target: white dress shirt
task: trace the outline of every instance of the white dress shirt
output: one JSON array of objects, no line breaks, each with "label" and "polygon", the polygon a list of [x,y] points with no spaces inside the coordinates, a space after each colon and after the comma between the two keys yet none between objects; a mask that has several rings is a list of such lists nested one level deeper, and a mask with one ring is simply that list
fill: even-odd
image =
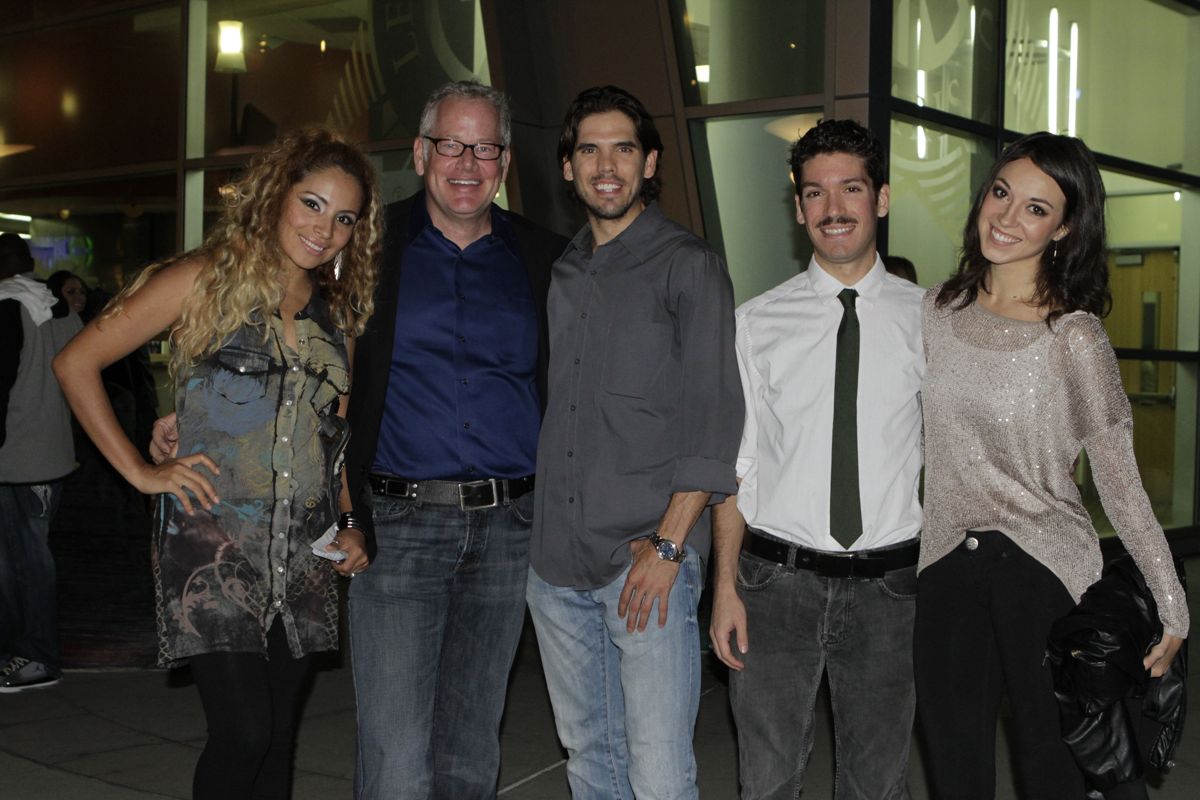
[{"label": "white dress shirt", "polygon": [[860,331],[857,429],[863,533],[850,549],[856,551],[894,545],[918,536],[923,521],[917,488],[922,465],[920,389],[925,365],[920,331],[923,288],[887,273],[878,254],[873,268],[855,286],[847,287],[811,261],[808,270],[742,305],[736,312],[736,343],[746,407],[746,418],[737,465],[740,486],[736,504],[749,525],[786,541],[826,552],[846,552],[830,533],[829,516],[832,433],[837,332],[844,310],[836,295],[845,288],[855,288]]}]

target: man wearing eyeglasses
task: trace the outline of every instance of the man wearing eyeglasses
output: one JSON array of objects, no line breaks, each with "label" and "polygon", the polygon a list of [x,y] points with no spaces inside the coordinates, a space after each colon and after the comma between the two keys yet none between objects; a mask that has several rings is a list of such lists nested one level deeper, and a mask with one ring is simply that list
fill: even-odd
[{"label": "man wearing eyeglasses", "polygon": [[510,113],[503,95],[476,82],[454,82],[437,89],[426,103],[414,149],[415,170],[425,181],[422,192],[388,207],[387,236],[373,318],[356,344],[349,418],[353,430],[346,461],[349,497],[342,497],[343,525],[364,528],[372,566],[350,585],[350,632],[358,721],[357,798],[393,800],[408,798],[495,798],[499,766],[499,729],[508,677],[523,623],[536,449],[543,408],[547,352],[546,301],[551,264],[567,241],[492,203],[510,167]]}]

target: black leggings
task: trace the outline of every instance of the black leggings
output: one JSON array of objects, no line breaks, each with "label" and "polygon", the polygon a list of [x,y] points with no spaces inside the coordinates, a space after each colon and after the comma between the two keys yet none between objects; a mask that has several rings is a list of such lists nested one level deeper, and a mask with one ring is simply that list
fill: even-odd
[{"label": "black leggings", "polygon": [[309,673],[311,656],[294,659],[290,654],[283,625],[277,617],[268,635],[268,659],[259,654],[218,652],[194,656],[190,659],[192,676],[199,691],[206,719],[208,739],[194,771],[193,800],[285,800],[290,797],[295,726],[299,697]]}]

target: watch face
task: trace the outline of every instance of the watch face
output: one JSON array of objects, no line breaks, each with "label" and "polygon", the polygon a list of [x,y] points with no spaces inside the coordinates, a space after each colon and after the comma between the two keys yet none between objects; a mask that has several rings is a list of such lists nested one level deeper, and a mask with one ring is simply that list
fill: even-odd
[{"label": "watch face", "polygon": [[678,547],[674,542],[667,540],[660,539],[657,545],[657,551],[660,557],[665,560],[677,560],[678,554]]}]

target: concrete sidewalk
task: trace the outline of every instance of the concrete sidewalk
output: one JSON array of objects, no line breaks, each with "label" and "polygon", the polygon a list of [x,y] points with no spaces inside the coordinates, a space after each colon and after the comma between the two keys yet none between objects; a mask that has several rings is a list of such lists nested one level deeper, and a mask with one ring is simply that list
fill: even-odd
[{"label": "concrete sidewalk", "polygon": [[[189,798],[193,767],[205,737],[198,693],[177,674],[154,670],[69,671],[60,685],[47,689],[0,697],[0,800],[140,800],[144,798]],[[535,640],[527,625],[514,672],[502,738],[502,768],[499,795],[506,800],[563,800],[568,797],[563,754],[557,742]],[[354,701],[349,668],[332,656],[316,674],[299,731],[294,798],[298,800],[351,797],[354,743]],[[736,798],[736,743],[722,670],[707,656],[696,740],[702,798]],[[1177,756],[1177,765],[1162,787],[1151,790],[1153,800],[1193,800],[1200,795],[1200,718],[1193,716]],[[823,703],[804,797],[831,798],[833,762],[827,703]],[[998,799],[1015,798],[1005,738],[1000,736]],[[914,750],[909,782],[914,800],[928,798],[918,753]],[[1193,664],[1189,686],[1193,698],[1200,697],[1200,672]],[[1195,579],[1200,563],[1195,558],[1189,566]],[[1197,619],[1197,600],[1191,600],[1193,617]]]}]

